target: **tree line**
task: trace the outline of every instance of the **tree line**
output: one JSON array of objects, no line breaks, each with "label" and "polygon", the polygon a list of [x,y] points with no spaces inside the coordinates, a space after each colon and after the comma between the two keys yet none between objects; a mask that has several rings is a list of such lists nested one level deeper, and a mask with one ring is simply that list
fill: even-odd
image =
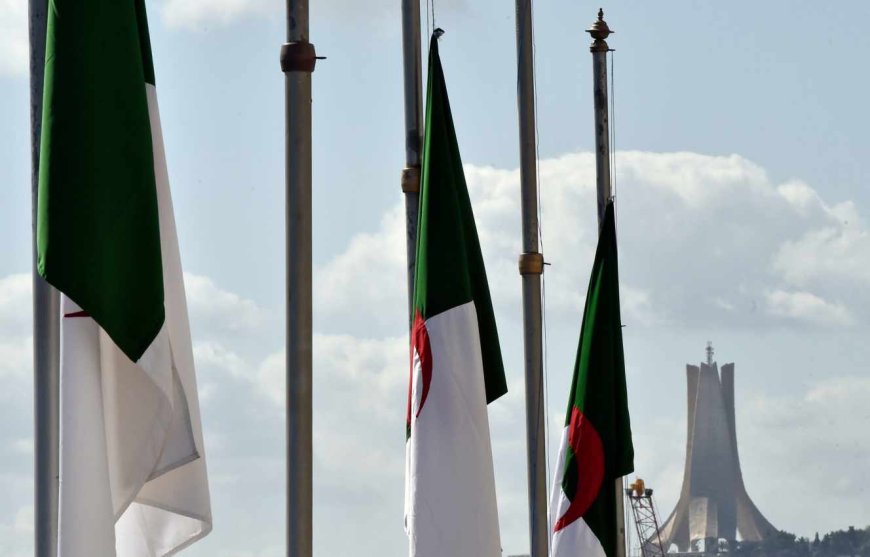
[{"label": "tree line", "polygon": [[765,540],[760,542],[738,541],[733,544],[730,553],[736,557],[870,557],[870,527],[859,529],[850,526],[848,529],[830,532],[821,538],[817,532],[813,539],[798,537],[793,534],[781,531]]}]

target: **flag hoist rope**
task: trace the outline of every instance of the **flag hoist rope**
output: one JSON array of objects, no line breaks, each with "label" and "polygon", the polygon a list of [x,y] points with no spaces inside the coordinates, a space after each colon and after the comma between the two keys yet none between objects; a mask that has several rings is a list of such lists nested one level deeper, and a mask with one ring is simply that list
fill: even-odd
[{"label": "flag hoist rope", "polygon": [[[617,168],[616,120],[615,87],[615,49],[609,49],[608,53],[610,57],[610,82],[609,95],[611,124],[610,129],[611,165],[610,169],[612,198],[614,199],[614,224],[618,238],[619,222],[619,208],[615,201],[617,194],[616,180]],[[629,479],[624,476],[620,479],[618,496],[623,510],[622,529],[625,535],[623,544],[625,555],[629,555],[632,544],[632,529],[627,527],[632,518],[630,509],[624,505],[625,499],[623,495],[628,484]],[[643,540],[638,540],[639,545]]]},{"label": "flag hoist rope", "polygon": [[[551,485],[550,441],[550,433],[549,422],[547,418],[549,405],[549,388],[548,341],[547,318],[546,285],[546,273],[542,271],[541,280],[542,284],[541,291],[542,330],[543,370],[543,404],[544,412],[540,417],[544,424],[546,485]],[[538,126],[538,117],[537,75],[536,68],[533,72],[535,88],[534,95],[535,126],[536,138],[535,147],[537,180],[538,186],[538,226],[539,240],[541,253],[545,252],[543,229],[543,221],[542,182],[540,168],[540,134]],[[536,46],[533,35],[533,59],[536,52]],[[544,261],[544,269],[549,266],[550,262]]]},{"label": "flag hoist rope", "polygon": [[[611,187],[611,197],[615,200],[617,195],[616,184],[616,159],[617,155],[616,138],[615,94],[615,49],[609,49],[608,53],[610,60],[610,82],[608,99],[610,104],[609,109],[610,131],[610,165]],[[615,218],[617,209],[614,203]]]}]

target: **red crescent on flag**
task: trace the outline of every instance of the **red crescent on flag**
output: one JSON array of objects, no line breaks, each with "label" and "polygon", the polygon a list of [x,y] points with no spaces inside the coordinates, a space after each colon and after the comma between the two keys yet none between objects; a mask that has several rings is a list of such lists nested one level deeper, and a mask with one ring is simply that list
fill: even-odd
[{"label": "red crescent on flag", "polygon": [[423,319],[419,311],[416,313],[411,335],[411,355],[407,411],[407,424],[410,428],[411,419],[414,372],[414,356],[416,352],[420,363],[421,373],[420,381],[422,381],[420,402],[414,417],[418,417],[426,401],[430,388],[432,373],[432,353],[428,333]]},{"label": "red crescent on flag", "polygon": [[73,312],[64,314],[65,319],[66,318],[90,317],[90,315],[85,311],[76,311],[78,312]]},{"label": "red crescent on flag", "polygon": [[577,483],[575,494],[565,494],[571,501],[568,508],[555,524],[554,531],[559,531],[583,516],[598,496],[603,482],[605,467],[603,445],[599,434],[591,423],[578,408],[574,406],[571,416],[568,433],[568,443],[574,455],[573,463],[576,467]]}]

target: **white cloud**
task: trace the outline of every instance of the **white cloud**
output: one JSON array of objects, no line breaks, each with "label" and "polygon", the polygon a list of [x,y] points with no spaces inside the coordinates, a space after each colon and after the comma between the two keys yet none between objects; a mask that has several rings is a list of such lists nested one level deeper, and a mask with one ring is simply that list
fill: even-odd
[{"label": "white cloud", "polygon": [[[322,385],[329,397],[324,403],[334,407],[344,420],[342,410],[361,411],[371,418],[379,417],[393,419],[395,414],[394,395],[407,387],[407,371],[406,367],[408,355],[407,338],[403,336],[383,338],[362,338],[349,335],[314,334],[314,351],[315,385]],[[258,390],[279,406],[284,405],[285,375],[285,353],[281,351],[269,355],[262,361],[254,377]],[[345,397],[348,404],[337,404],[334,397]]]},{"label": "white cloud", "polygon": [[34,532],[34,510],[33,506],[22,507],[16,514],[12,526],[15,531],[26,534]]},{"label": "white cloud", "polygon": [[638,324],[644,326],[651,326],[666,321],[666,316],[654,310],[655,306],[651,298],[651,294],[647,291],[630,287],[623,287],[621,290],[621,311],[627,315],[632,315]]},{"label": "white cloud", "polygon": [[25,455],[32,455],[34,451],[34,440],[29,438],[24,439],[18,439],[12,442],[11,447],[12,451],[18,454]]},{"label": "white cloud", "polygon": [[[758,499],[767,500],[771,521],[792,525],[805,536],[815,531],[825,532],[851,525],[865,525],[870,523],[870,509],[863,502],[863,495],[854,480],[863,474],[870,459],[870,445],[867,440],[865,424],[870,423],[870,380],[866,377],[844,376],[830,378],[811,384],[802,396],[761,396],[752,400],[746,413],[750,418],[738,423],[738,430],[742,429],[743,440],[741,457],[753,468],[794,472],[777,475],[777,482],[753,481],[750,488],[756,491]],[[773,502],[781,500],[784,494],[794,494],[804,500],[814,502],[814,507],[829,510],[824,513],[807,514],[800,504],[774,506]]]},{"label": "white cloud", "polygon": [[[864,377],[847,376],[842,378],[830,379],[817,383],[806,393],[805,400],[809,402],[820,406],[829,405],[836,405],[841,408],[837,411],[844,415],[850,415],[857,419],[864,415],[870,416],[870,409],[866,403],[870,398],[870,378]],[[864,439],[863,432],[853,431],[853,433],[859,433],[862,441]],[[844,404],[853,405],[850,407],[843,407]]]},{"label": "white cloud", "polygon": [[[331,335],[315,334],[313,391],[314,419],[314,445],[315,539],[319,539],[318,553],[339,555],[388,553],[407,545],[402,527],[405,421],[408,369],[408,351],[406,338],[360,338],[348,335]],[[257,375],[258,391],[273,400],[276,412],[284,407],[284,351],[271,354],[264,360]],[[336,519],[343,524],[342,536],[331,536],[327,533]]]},{"label": "white cloud", "polygon": [[[775,526],[809,537],[816,531],[823,533],[850,525],[863,526],[870,523],[870,509],[862,502],[866,495],[856,483],[866,470],[866,463],[870,461],[870,446],[867,442],[865,426],[870,420],[870,378],[843,375],[811,383],[799,395],[762,394],[737,403],[737,426],[741,462],[748,493],[762,512]],[[679,495],[683,477],[683,458],[685,454],[685,423],[681,420],[657,419],[654,423],[644,425],[645,436],[635,435],[636,463],[642,464],[641,475],[655,491],[662,519],[672,510]],[[813,501],[813,509],[826,509],[826,512],[809,512],[803,501]]]},{"label": "white cloud", "polygon": [[[165,0],[159,9],[164,22],[171,28],[195,31],[205,31],[212,27],[228,27],[249,20],[270,17],[284,17],[284,3],[276,0]],[[358,20],[379,21],[398,14],[398,5],[382,0],[363,4],[346,0],[332,0],[318,5],[318,13],[322,16],[345,18],[353,18]]]},{"label": "white cloud", "polygon": [[[865,286],[867,230],[856,207],[847,203],[827,204],[811,186],[797,182],[775,185],[760,167],[738,156],[714,157],[689,153],[620,153],[617,175],[623,312],[626,323],[647,333],[691,327],[778,328],[794,322],[802,333],[851,325],[853,333],[865,325],[870,296]],[[315,270],[314,402],[316,527],[319,551],[331,554],[369,554],[406,546],[401,521],[407,363],[404,210],[397,203],[372,231],[358,234],[341,254]],[[200,275],[185,275],[204,411],[211,471],[220,488],[214,492],[215,513],[225,516],[225,530],[191,553],[245,557],[270,555],[282,532],[266,529],[253,545],[244,534],[264,530],[250,515],[280,513],[285,363],[279,335],[265,325],[280,317]],[[796,529],[812,527],[784,502],[782,493],[800,493],[808,484],[827,508],[841,508],[820,529],[870,518],[860,505],[861,497],[824,478],[857,478],[870,456],[863,430],[870,388],[865,379],[854,377],[811,383],[803,392],[738,400],[738,430],[749,491],[775,524]],[[595,243],[594,160],[591,154],[579,153],[541,161],[544,245],[547,267],[548,317],[554,336],[560,324],[574,343]],[[511,322],[519,320],[519,172],[468,165],[467,174],[506,355],[521,343]],[[489,408],[504,542],[509,551],[526,543],[523,386],[516,358],[507,359],[511,391]],[[662,497],[660,511],[668,511],[667,496],[679,493],[686,428],[678,409],[636,422],[637,464]],[[30,335],[30,276],[16,275],[0,280],[0,351],[11,333],[22,344]],[[29,491],[6,506],[5,526],[0,526],[0,546],[6,548],[18,506],[29,500]],[[553,390],[549,408],[558,432],[563,415],[564,390]],[[3,438],[8,453],[21,460],[21,432]],[[796,460],[802,464],[783,481],[771,482],[769,470],[788,470]],[[29,369],[30,348],[16,348],[20,357],[14,368]],[[349,528],[340,538],[323,534],[337,520]],[[22,386],[25,378],[17,371],[6,378]]]},{"label": "white cloud", "polygon": [[220,370],[229,374],[235,377],[244,377],[250,367],[244,359],[218,342],[212,341],[205,341],[194,344],[193,349],[194,358],[197,365]]},{"label": "white cloud", "polygon": [[0,331],[4,334],[14,333],[25,327],[29,327],[30,321],[30,310],[32,283],[31,275],[22,273],[9,275],[0,279]]},{"label": "white cloud", "polygon": [[31,276],[27,274],[13,274],[0,279],[0,423],[5,424],[0,429],[0,490],[4,495],[0,499],[0,544],[4,556],[19,557],[32,554],[32,507],[28,504],[32,499],[32,462],[33,442],[28,437],[33,423],[29,414],[32,407],[32,391],[30,373],[32,368],[31,313]]},{"label": "white cloud", "polygon": [[28,5],[27,0],[0,0],[0,77],[26,75],[29,65],[28,11]]},{"label": "white cloud", "polygon": [[777,187],[777,192],[787,201],[793,206],[804,214],[809,214],[814,210],[824,208],[824,204],[816,192],[808,185],[799,181],[792,181],[783,184]]},{"label": "white cloud", "polygon": [[852,222],[846,221],[839,225],[811,230],[798,239],[785,242],[775,256],[773,264],[788,283],[797,286],[820,287],[826,285],[839,288],[860,287],[866,290],[870,285],[870,233],[856,217]]},{"label": "white cloud", "polygon": [[32,337],[28,336],[17,339],[6,339],[0,340],[0,377],[7,376],[16,376],[20,377],[28,373],[32,366]]},{"label": "white cloud", "polygon": [[[635,345],[665,330],[679,337],[725,328],[735,335],[764,328],[766,339],[814,339],[814,335],[864,326],[870,307],[870,291],[863,287],[863,272],[870,269],[857,247],[866,231],[857,209],[849,203],[827,204],[811,186],[795,181],[775,185],[761,167],[738,156],[715,157],[690,153],[619,153],[617,176],[623,322],[644,332],[633,335]],[[343,253],[317,270],[315,282],[320,323],[334,332],[391,338],[403,331],[402,315],[406,305],[403,208],[398,204],[386,213],[376,230],[357,235]],[[550,331],[576,333],[595,245],[594,157],[586,152],[540,161],[544,243],[548,316]],[[809,423],[806,407],[820,393],[852,393],[849,408],[870,397],[848,381],[831,380],[826,390],[816,385],[804,393],[738,401],[738,425],[744,469],[751,496],[778,526],[807,534],[813,521],[788,512],[778,483],[770,481],[771,470],[787,469],[794,460],[788,455],[804,455],[826,433]],[[518,171],[466,165],[466,173],[500,328],[510,330],[519,318],[520,280],[515,266],[520,242]],[[489,407],[503,537],[506,548],[521,547],[526,526],[523,385],[513,371],[510,393]],[[681,486],[686,427],[680,406],[675,407],[659,392],[645,393],[665,406],[638,401],[635,439],[639,472],[656,488],[661,512],[669,511]],[[332,422],[333,403],[322,401],[317,416],[328,430],[360,431],[354,417],[371,426],[370,441],[379,435],[394,453],[390,460],[375,454],[371,461],[395,469],[403,457],[388,434],[402,419],[397,403],[406,380],[404,368],[394,361],[389,383],[363,391],[376,402],[388,391],[383,418],[374,412],[355,414],[367,402],[348,398],[339,414],[346,420]],[[350,369],[389,369],[386,363],[366,362],[364,355],[353,360],[335,344],[358,345],[338,334],[329,336],[333,361],[315,354],[316,373],[327,373],[323,389],[354,380]],[[839,512],[824,524],[830,529],[870,519],[860,506],[861,497],[838,488],[825,495],[828,506],[841,505],[852,513]],[[818,262],[804,240],[825,231],[852,239],[848,249],[813,248],[826,253]],[[849,441],[841,439],[813,458],[818,470],[847,472],[835,461]],[[860,426],[838,410],[826,423],[850,440],[860,432]],[[564,391],[552,391],[551,446],[563,420]],[[503,350],[508,353],[518,341],[515,330],[502,336]],[[791,492],[801,491],[797,484],[811,476],[795,470]],[[350,440],[345,455],[370,450]],[[404,340],[396,336],[395,360],[403,358]],[[861,456],[870,449],[866,442],[853,439]],[[283,373],[283,361],[274,360],[274,379]],[[795,371],[805,379],[814,367]],[[275,381],[271,389],[283,393],[283,384]],[[821,403],[814,403],[813,413],[822,414]],[[793,393],[801,385],[792,383],[785,392]],[[820,474],[816,491],[825,490]],[[572,338],[563,352],[573,351]],[[680,385],[669,375],[665,382]]]},{"label": "white cloud", "polygon": [[762,168],[737,155],[723,156],[712,156],[688,152],[665,153],[629,152],[624,154],[620,153],[618,171],[622,173],[617,183],[627,180],[629,184],[640,181],[664,196],[667,202],[678,202],[692,210],[702,210],[715,204],[726,203],[735,198],[768,198],[772,196],[767,175]]},{"label": "white cloud", "polygon": [[6,523],[0,522],[0,545],[3,549],[4,557],[24,557],[28,555],[32,555],[33,521],[34,510],[32,505],[27,505],[18,509],[12,517],[10,522]]},{"label": "white cloud", "polygon": [[[386,213],[381,221],[380,229],[375,233],[360,233],[354,236],[345,251],[333,259],[326,265],[315,269],[314,290],[314,304],[319,314],[336,321],[351,320],[354,324],[368,321],[370,327],[380,325],[388,330],[397,330],[403,326],[402,310],[396,311],[397,307],[407,303],[405,221],[403,206],[397,206]],[[367,309],[360,312],[360,304]]]},{"label": "white cloud", "polygon": [[[274,0],[164,0],[160,8],[162,19],[170,28],[200,31],[206,30],[210,27],[226,27],[248,20],[269,17],[284,18],[284,2]],[[326,0],[317,4],[317,15],[320,20],[337,20],[361,22],[375,26],[372,32],[395,34],[398,30],[394,24],[399,14],[400,4],[387,0],[371,0],[367,2],[360,2],[352,0]],[[468,5],[466,0],[443,0],[438,3],[439,14],[466,10]]]},{"label": "white cloud", "polygon": [[256,373],[253,377],[259,392],[280,407],[284,407],[285,397],[285,371],[286,367],[285,362],[285,352],[281,351],[267,356],[259,366]]},{"label": "white cloud", "polygon": [[269,13],[280,13],[281,6],[280,2],[269,0],[166,0],[161,7],[162,18],[169,27],[198,30],[212,25],[220,27],[229,25],[249,17],[263,16]]},{"label": "white cloud", "polygon": [[[382,474],[388,468],[400,466],[404,454],[401,449],[404,439],[404,410],[407,385],[407,340],[403,337],[376,339],[359,338],[348,335],[326,335],[316,334],[314,338],[314,394],[318,417],[314,427],[318,442],[315,455],[331,476],[345,478],[365,473]],[[280,408],[284,405],[285,381],[285,353],[281,351],[268,356],[260,366],[256,378],[258,390]],[[341,456],[352,451],[357,457],[350,461]],[[363,486],[372,481],[362,476],[358,479]],[[391,455],[394,448],[400,449]]]},{"label": "white cloud", "polygon": [[284,547],[270,547],[260,551],[240,551],[232,550],[228,551],[224,550],[219,553],[217,557],[279,557],[284,555]]},{"label": "white cloud", "polygon": [[[870,309],[870,234],[853,203],[826,204],[811,186],[793,181],[777,186],[759,166],[737,155],[713,156],[690,153],[619,152],[616,176],[620,266],[624,321],[629,325],[660,326],[780,327],[790,323],[831,327],[863,321]],[[541,160],[543,249],[546,260],[546,291],[549,317],[574,322],[582,307],[596,239],[594,157],[588,152]],[[317,307],[334,316],[353,306],[369,326],[391,334],[406,302],[403,209],[398,204],[386,214],[377,231],[356,235],[345,252],[316,271]],[[519,171],[466,165],[466,174],[497,314],[513,315],[521,293],[515,258],[520,251]],[[334,325],[343,331],[358,330],[360,320],[350,316],[350,321]],[[783,292],[802,292],[786,299]]]},{"label": "white cloud", "polygon": [[809,323],[827,326],[850,326],[854,321],[850,313],[842,304],[829,302],[809,292],[789,292],[777,290],[765,294],[768,311],[773,315],[790,318]]},{"label": "white cloud", "polygon": [[243,331],[249,332],[264,322],[264,312],[252,301],[243,298],[236,294],[220,288],[208,277],[185,272],[184,279],[187,302],[192,321],[211,331],[216,331],[237,333]]},{"label": "white cloud", "polygon": [[32,369],[32,334],[31,330],[32,316],[31,299],[32,280],[30,275],[24,274],[14,274],[0,279],[0,378],[7,376],[22,377]]}]

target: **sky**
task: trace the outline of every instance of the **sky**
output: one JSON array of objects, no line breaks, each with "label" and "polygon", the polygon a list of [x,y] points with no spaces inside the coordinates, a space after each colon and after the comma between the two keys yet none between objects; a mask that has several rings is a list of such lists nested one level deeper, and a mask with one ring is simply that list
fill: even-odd
[{"label": "sky", "polygon": [[[774,526],[802,536],[870,523],[865,476],[870,457],[870,196],[865,177],[870,176],[867,53],[869,4],[862,2],[602,1],[613,35],[616,152],[615,175],[625,349],[637,474],[654,488],[660,513],[669,514],[679,494],[686,440],[685,365],[703,360],[705,343],[712,340],[719,363],[735,362],[737,426],[741,463],[749,495]],[[182,554],[223,557],[272,557],[284,554],[283,318],[284,298],[283,79],[277,59],[284,32],[283,6],[275,0],[148,0],[159,101],[191,317],[213,501],[214,532]],[[399,179],[404,160],[400,2],[324,0],[311,5],[311,40],[323,56],[313,76],[315,555],[402,555],[408,545],[402,527],[407,348],[403,205]],[[502,541],[506,555],[528,552],[520,288],[515,258],[521,249],[513,5],[495,0],[436,0],[435,23],[447,31],[439,44],[453,113],[486,263],[508,376],[509,393],[489,406]],[[550,459],[557,449],[596,236],[590,53],[585,29],[594,21],[599,3],[554,0],[535,4],[536,68],[543,248],[546,261],[546,381]],[[5,556],[32,555],[33,480],[30,284],[30,179],[26,0],[0,0],[0,438],[0,548]]]}]

